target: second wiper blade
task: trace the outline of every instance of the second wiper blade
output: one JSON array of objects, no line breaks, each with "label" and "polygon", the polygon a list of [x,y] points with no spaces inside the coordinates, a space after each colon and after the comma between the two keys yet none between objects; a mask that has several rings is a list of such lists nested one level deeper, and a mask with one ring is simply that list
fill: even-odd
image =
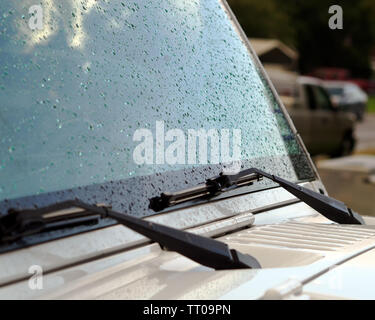
[{"label": "second wiper blade", "polygon": [[149,207],[153,210],[157,212],[176,205],[196,199],[209,198],[231,190],[241,186],[245,186],[253,184],[254,181],[258,181],[262,180],[262,176],[257,173],[252,173],[239,177],[237,177],[235,183],[228,183],[227,177],[228,176],[222,173],[217,178],[207,179],[205,184],[198,185],[198,186],[171,193],[167,192],[163,193],[159,196],[150,199]]},{"label": "second wiper blade", "polygon": [[63,227],[65,219],[69,225],[71,219],[94,216],[100,218],[104,218],[108,217],[114,219],[125,226],[139,233],[160,244],[161,246],[177,252],[186,257],[198,263],[217,270],[232,269],[255,268],[260,268],[259,262],[253,257],[229,248],[227,244],[216,240],[145,220],[114,211],[104,206],[100,207],[95,205],[88,204],[76,199],[59,203],[43,208],[19,211],[13,210],[0,218],[0,244],[2,244],[19,239],[25,236],[40,232],[51,223],[51,218],[55,223],[57,219]]},{"label": "second wiper blade", "polygon": [[240,187],[252,184],[256,181],[260,180],[264,177],[276,182],[285,189],[302,201],[330,220],[342,224],[366,224],[360,215],[349,208],[343,203],[337,200],[303,187],[274,175],[272,175],[256,168],[250,168],[241,171],[236,174],[226,174],[222,173],[217,177],[211,179],[207,179],[205,184],[200,185],[195,188],[187,189],[174,193],[163,193],[157,197],[151,198],[149,207],[155,211],[160,211],[172,206],[195,199],[212,197],[221,193]]}]

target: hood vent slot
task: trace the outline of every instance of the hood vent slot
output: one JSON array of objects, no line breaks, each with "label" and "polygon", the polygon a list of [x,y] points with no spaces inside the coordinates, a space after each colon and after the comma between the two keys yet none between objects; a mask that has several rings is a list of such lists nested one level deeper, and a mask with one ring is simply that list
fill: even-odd
[{"label": "hood vent slot", "polygon": [[284,223],[272,225],[256,226],[248,230],[237,233],[226,237],[225,240],[229,242],[245,245],[262,245],[284,247],[298,249],[305,249],[323,251],[335,251],[371,237],[375,236],[375,229],[358,228],[353,226],[345,226],[333,224]]}]

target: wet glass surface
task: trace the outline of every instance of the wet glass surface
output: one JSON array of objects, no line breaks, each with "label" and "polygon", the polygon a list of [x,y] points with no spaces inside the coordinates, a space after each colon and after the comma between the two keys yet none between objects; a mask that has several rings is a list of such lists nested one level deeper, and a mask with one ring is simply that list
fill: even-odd
[{"label": "wet glass surface", "polygon": [[[234,153],[234,129],[240,130],[240,158],[244,167],[255,166],[293,181],[299,181],[312,178],[313,173],[282,112],[253,59],[218,0],[153,1],[42,1],[43,28],[31,30],[30,26],[38,26],[38,12],[28,13],[33,1],[0,1],[0,35],[0,211],[12,207],[41,206],[55,201],[78,197],[92,203],[106,202],[133,215],[142,216],[151,214],[147,199],[164,191],[172,191],[194,185],[221,171],[225,152]],[[188,142],[189,130],[211,130],[212,138],[207,141],[207,161],[201,157],[201,143],[191,150]],[[158,132],[163,127],[164,146],[157,140]],[[226,152],[222,144],[224,140],[229,141]],[[266,182],[259,185],[263,188],[272,185]],[[146,140],[148,149],[141,149]]]}]

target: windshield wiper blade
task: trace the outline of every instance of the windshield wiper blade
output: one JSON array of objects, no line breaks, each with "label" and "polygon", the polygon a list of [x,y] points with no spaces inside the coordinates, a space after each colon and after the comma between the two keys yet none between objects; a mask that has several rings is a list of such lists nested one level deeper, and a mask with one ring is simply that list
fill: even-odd
[{"label": "windshield wiper blade", "polygon": [[114,211],[107,207],[88,204],[77,199],[57,203],[53,205],[41,208],[18,211],[14,210],[10,210],[5,216],[0,217],[0,244],[8,243],[29,235],[41,232],[51,224],[59,222],[61,226],[64,226],[64,220],[67,224],[71,224],[71,219],[76,219],[94,217],[95,219],[102,218],[112,218],[127,227],[137,232],[158,243],[163,247],[176,252],[200,264],[217,270],[232,269],[257,268],[261,267],[258,261],[253,257],[229,248],[227,244],[216,240],[145,220]]},{"label": "windshield wiper blade", "polygon": [[222,173],[217,177],[206,180],[206,183],[193,188],[188,189],[173,193],[163,193],[157,197],[151,198],[149,207],[155,211],[160,211],[178,204],[196,199],[209,198],[236,188],[252,184],[256,181],[261,180],[263,176],[277,183],[296,197],[330,220],[342,224],[366,224],[360,215],[349,208],[342,202],[311,190],[268,173],[256,168],[250,168],[241,171],[236,174],[228,174]]},{"label": "windshield wiper blade", "polygon": [[196,199],[200,199],[204,198],[208,199],[212,197],[239,187],[251,185],[255,181],[259,181],[263,179],[259,174],[255,173],[250,174],[243,177],[238,177],[234,183],[228,183],[227,180],[227,175],[221,173],[218,177],[209,179],[207,179],[205,183],[194,187],[171,193],[167,192],[161,193],[161,196],[151,198],[150,201],[149,208],[157,212],[176,205]]}]

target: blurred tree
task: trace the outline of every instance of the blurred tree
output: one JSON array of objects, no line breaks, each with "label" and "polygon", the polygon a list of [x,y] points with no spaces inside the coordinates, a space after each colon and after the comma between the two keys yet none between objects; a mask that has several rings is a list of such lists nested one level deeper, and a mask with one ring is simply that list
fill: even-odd
[{"label": "blurred tree", "polygon": [[[228,0],[229,4],[249,37],[264,37],[277,38],[290,45],[295,45],[300,55],[299,65],[301,73],[307,73],[318,67],[331,67],[346,68],[350,70],[353,77],[367,77],[371,76],[370,54],[375,42],[375,0],[316,0],[312,1],[290,0],[279,1],[277,4],[275,0]],[[343,29],[331,30],[328,25],[328,21],[331,16],[328,12],[328,8],[333,4],[340,5],[343,9]]]}]

